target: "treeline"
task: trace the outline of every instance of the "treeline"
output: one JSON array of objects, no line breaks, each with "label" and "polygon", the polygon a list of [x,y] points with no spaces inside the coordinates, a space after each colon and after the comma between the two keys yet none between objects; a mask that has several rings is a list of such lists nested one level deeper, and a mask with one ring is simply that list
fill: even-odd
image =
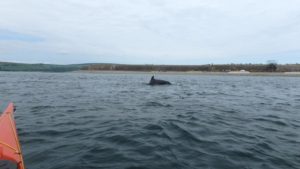
[{"label": "treeline", "polygon": [[84,65],[61,65],[43,64],[32,64],[14,63],[0,62],[0,71],[31,71],[50,72],[64,72],[80,70],[83,66]]},{"label": "treeline", "polygon": [[92,71],[153,71],[160,71],[164,72],[169,71],[180,71],[184,72],[191,71],[216,72],[222,72],[239,71],[243,70],[251,72],[300,72],[300,64],[291,64],[279,65],[274,63],[264,64],[220,64],[216,65],[212,64],[202,65],[137,65],[115,64],[82,64],[64,65],[42,64],[30,64],[16,63],[0,62],[0,71],[29,71],[52,72],[63,72],[83,70]]},{"label": "treeline", "polygon": [[202,65],[136,65],[114,64],[94,64],[88,65],[82,68],[82,70],[97,71],[103,71],[107,70],[116,71],[194,71],[217,72],[223,72],[238,71],[243,70],[251,72],[283,72],[300,71],[300,64],[298,64],[278,65],[274,63],[269,63],[271,64],[222,64],[216,65],[212,64]]}]

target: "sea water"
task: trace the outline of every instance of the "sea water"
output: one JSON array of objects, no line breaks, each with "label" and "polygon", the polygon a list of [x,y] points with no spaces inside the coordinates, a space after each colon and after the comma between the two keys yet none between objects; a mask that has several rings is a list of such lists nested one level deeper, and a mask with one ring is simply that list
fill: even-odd
[{"label": "sea water", "polygon": [[27,169],[161,169],[300,169],[300,77],[268,76],[246,76],[230,75],[232,76],[159,74],[155,77],[170,81],[173,85],[163,86],[150,86],[146,84],[150,80],[151,74],[121,73],[37,73],[15,72],[0,72],[0,103],[2,111],[8,102],[13,101],[17,107],[15,117]]}]

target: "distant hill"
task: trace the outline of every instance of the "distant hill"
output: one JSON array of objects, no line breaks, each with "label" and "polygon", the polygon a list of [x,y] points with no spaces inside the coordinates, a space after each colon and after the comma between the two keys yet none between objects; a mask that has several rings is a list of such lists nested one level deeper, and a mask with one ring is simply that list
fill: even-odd
[{"label": "distant hill", "polygon": [[31,71],[50,72],[64,72],[80,70],[85,64],[64,65],[45,64],[30,64],[18,63],[0,62],[0,71]]},{"label": "distant hill", "polygon": [[76,64],[66,65],[44,64],[28,64],[20,63],[0,62],[0,71],[28,71],[51,72],[66,72],[83,70],[90,71],[143,71],[147,72],[152,71],[163,71],[161,72],[170,71],[179,71],[183,72],[190,71],[216,72],[223,72],[238,71],[243,70],[251,72],[300,72],[300,64],[287,64],[283,65],[271,63],[269,64],[220,64],[216,65],[212,64],[202,65],[140,65],[118,64],[104,64],[96,63]]}]

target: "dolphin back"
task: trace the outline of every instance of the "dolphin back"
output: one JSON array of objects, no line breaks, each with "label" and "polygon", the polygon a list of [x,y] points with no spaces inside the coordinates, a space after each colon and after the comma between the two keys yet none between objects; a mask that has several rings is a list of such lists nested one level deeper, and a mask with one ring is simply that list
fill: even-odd
[{"label": "dolphin back", "polygon": [[152,78],[149,83],[149,85],[170,85],[172,84],[168,81],[156,79]]}]

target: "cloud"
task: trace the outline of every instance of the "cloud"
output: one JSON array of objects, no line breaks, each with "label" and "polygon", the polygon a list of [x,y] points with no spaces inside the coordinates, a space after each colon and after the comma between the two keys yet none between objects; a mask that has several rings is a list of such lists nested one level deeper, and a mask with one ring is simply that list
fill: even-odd
[{"label": "cloud", "polygon": [[[62,63],[87,62],[147,63],[176,64],[192,64],[215,63],[221,62],[230,63],[235,60],[239,62],[264,62],[280,54],[281,58],[275,57],[281,62],[287,62],[284,57],[295,56],[294,51],[299,51],[300,35],[300,1],[294,0],[288,0],[284,2],[279,0],[268,0],[264,1],[254,0],[246,0],[242,1],[234,0],[148,0],[63,0],[59,1],[43,0],[29,0],[25,1],[15,0],[5,0],[0,2],[0,35],[0,60],[10,60],[14,55],[14,60],[27,60],[33,62],[57,62]],[[23,42],[12,43],[11,40],[19,40]],[[300,57],[295,57],[295,61],[300,62]],[[48,61],[45,56],[51,56]]]},{"label": "cloud", "polygon": [[14,32],[7,30],[0,30],[0,41],[18,41],[35,42],[39,42],[43,40],[43,39],[38,37],[26,34],[18,33],[19,32]]}]

